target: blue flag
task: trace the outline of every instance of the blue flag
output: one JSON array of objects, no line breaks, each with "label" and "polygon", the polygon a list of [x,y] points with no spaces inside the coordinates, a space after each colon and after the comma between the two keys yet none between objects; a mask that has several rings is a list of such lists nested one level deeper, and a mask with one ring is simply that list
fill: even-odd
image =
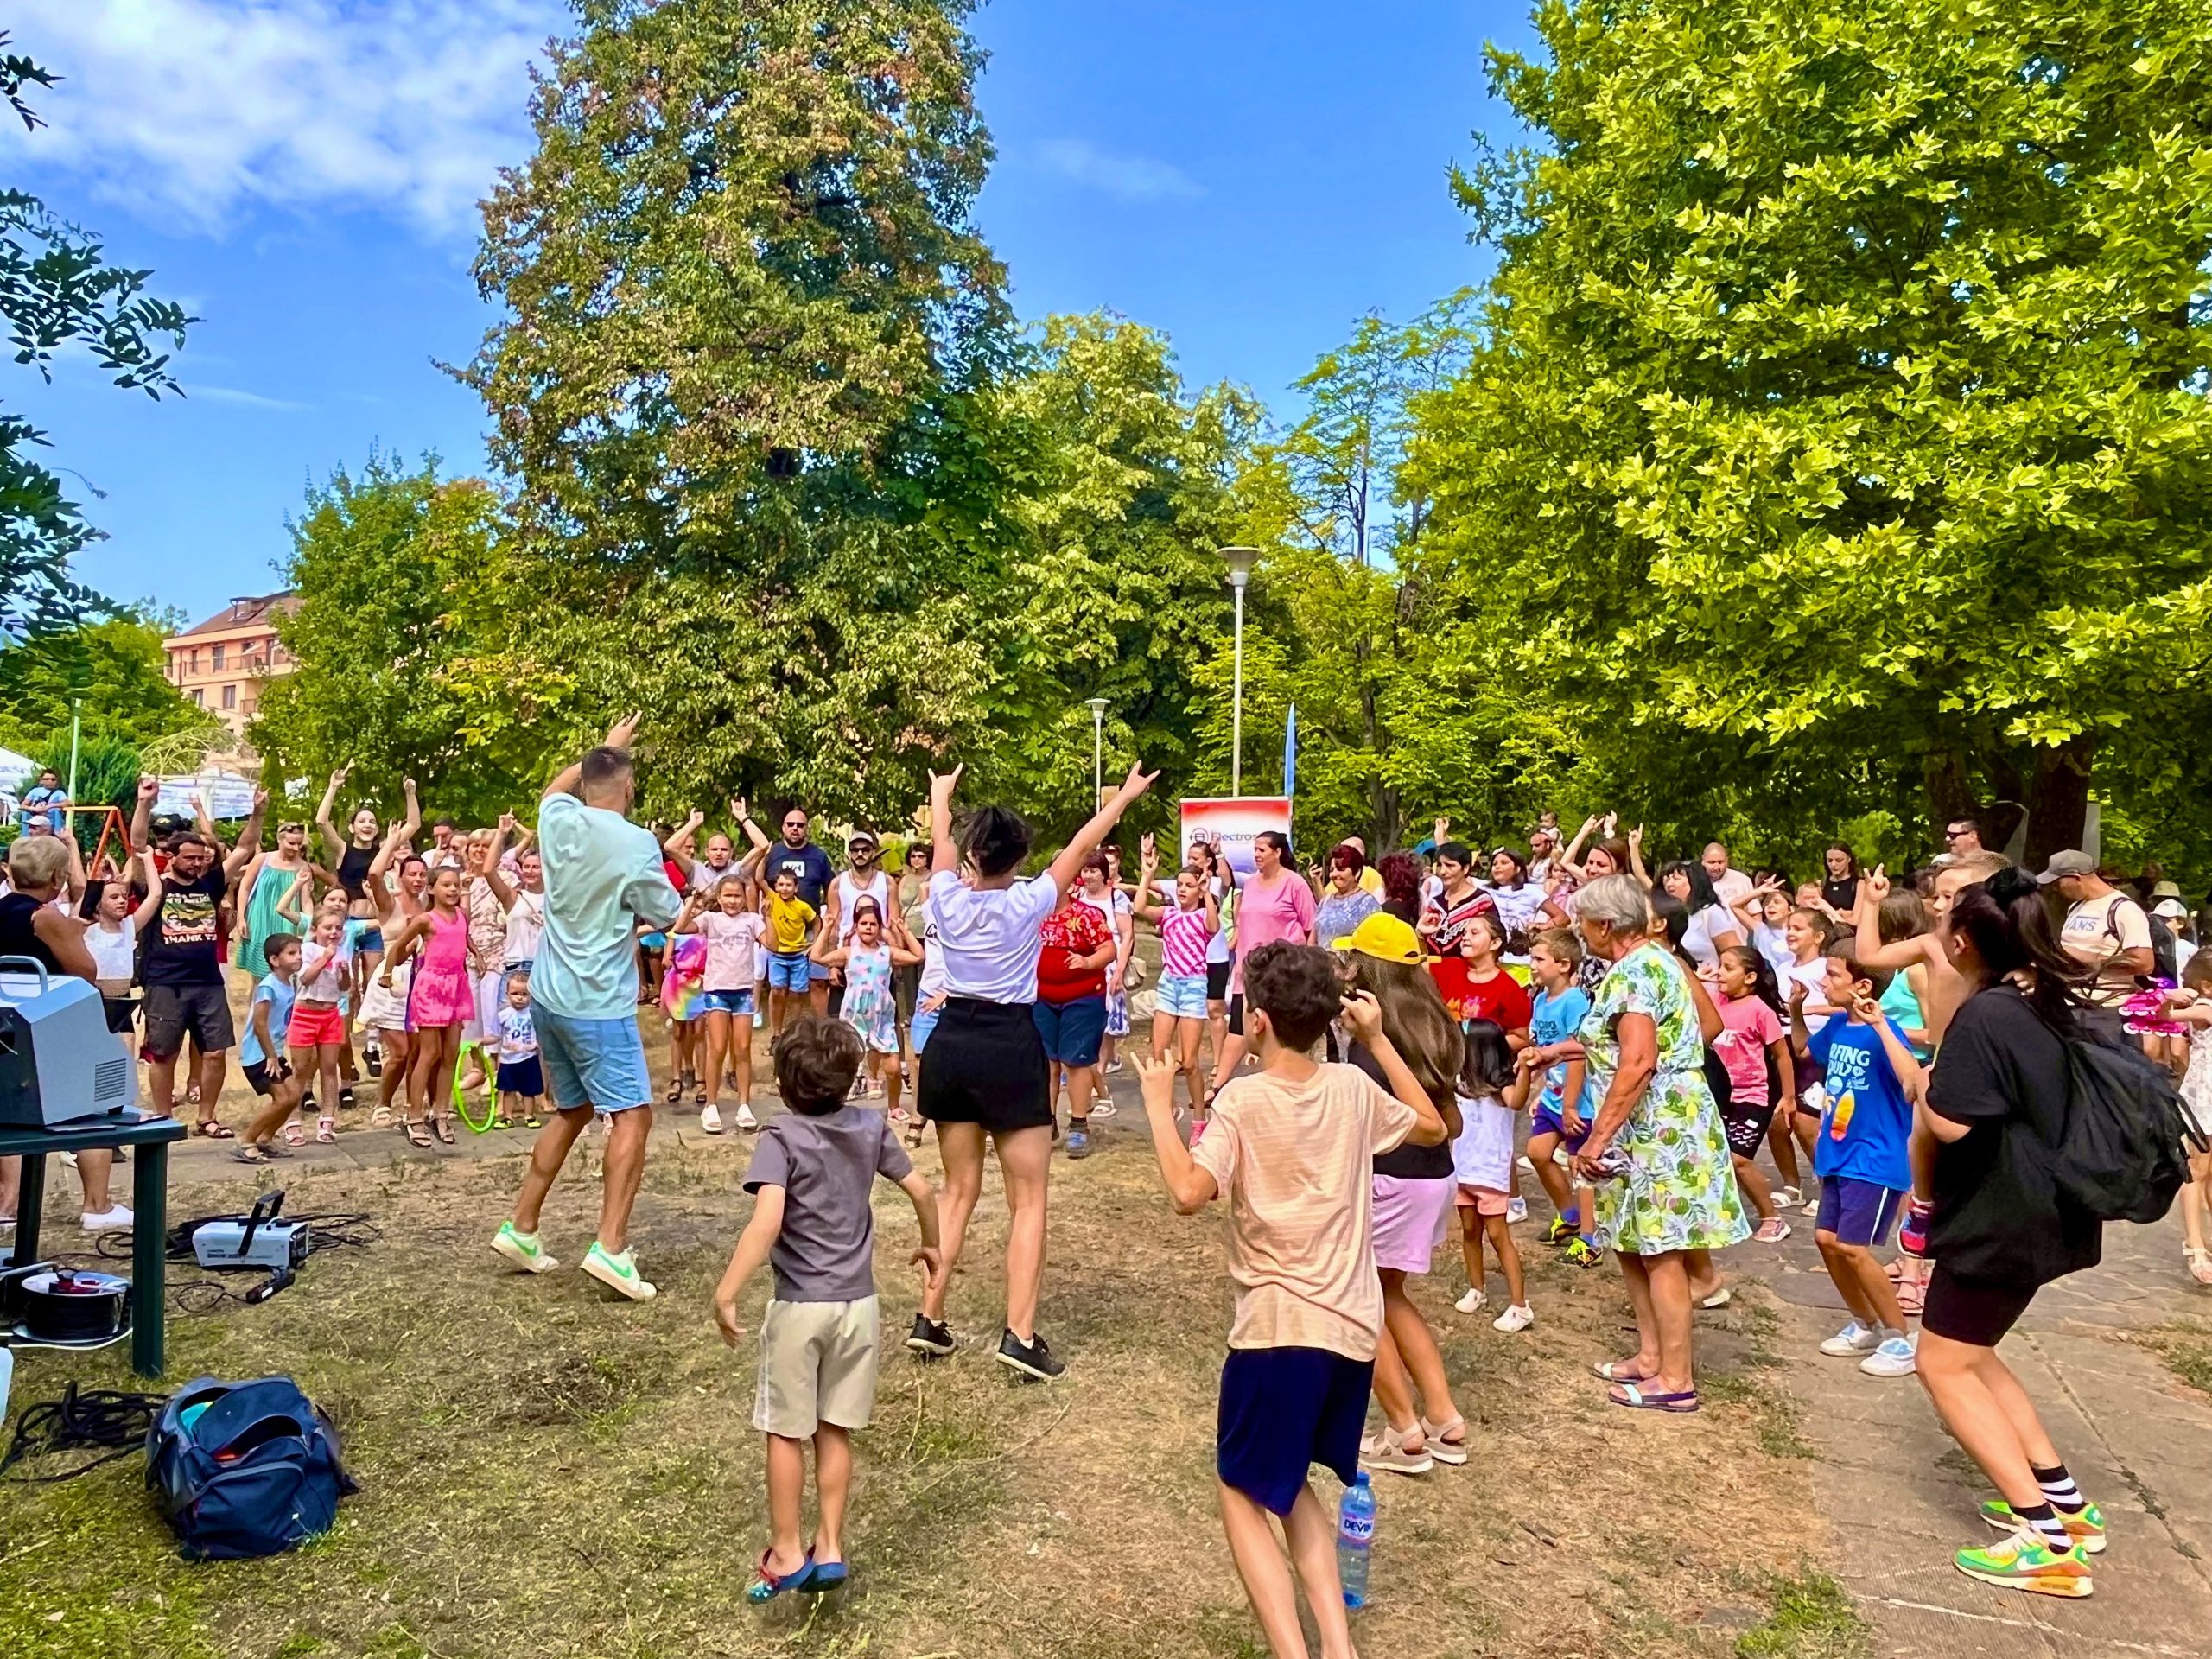
[{"label": "blue flag", "polygon": [[1286,729],[1282,772],[1283,779],[1282,793],[1287,799],[1294,796],[1296,769],[1297,745],[1297,721],[1294,703],[1289,707]]}]

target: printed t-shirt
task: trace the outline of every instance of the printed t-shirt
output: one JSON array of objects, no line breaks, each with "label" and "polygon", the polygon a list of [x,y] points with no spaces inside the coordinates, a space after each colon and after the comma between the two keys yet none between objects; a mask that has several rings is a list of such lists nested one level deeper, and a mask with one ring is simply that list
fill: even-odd
[{"label": "printed t-shirt", "polygon": [[1224,1086],[1214,1103],[1209,1132],[1192,1149],[1193,1162],[1208,1172],[1231,1208],[1227,1244],[1230,1274],[1239,1292],[1228,1345],[1234,1349],[1311,1346],[1362,1362],[1373,1359],[1383,1309],[1373,1248],[1371,1168],[1374,1157],[1400,1146],[1420,1116],[1352,1065],[1323,1064],[1303,1083],[1265,1072],[1238,1077]]},{"label": "printed t-shirt", "polygon": [[817,1116],[787,1109],[764,1126],[743,1184],[748,1193],[775,1185],[786,1193],[782,1225],[769,1256],[777,1301],[822,1303],[859,1300],[875,1294],[872,1269],[873,1221],[869,1194],[876,1175],[901,1182],[913,1167],[887,1113],[849,1103]]},{"label": "printed t-shirt", "polygon": [[1767,1070],[1768,1046],[1783,1038],[1784,1028],[1771,1007],[1757,995],[1733,1000],[1716,991],[1713,999],[1724,1028],[1712,1046],[1726,1069],[1734,1100],[1758,1106],[1771,1103]]},{"label": "printed t-shirt", "polygon": [[752,990],[759,980],[759,947],[767,925],[758,912],[741,911],[735,917],[715,908],[700,913],[695,924],[707,944],[702,988],[711,993]]},{"label": "printed t-shirt", "polygon": [[2124,952],[2153,948],[2147,918],[2140,905],[2118,893],[2082,900],[2070,908],[2063,925],[2060,944],[2069,956],[2094,973],[2094,980],[2087,995],[2100,1006],[2116,1007],[2135,993],[2135,971],[2126,965]]},{"label": "printed t-shirt", "polygon": [[501,1061],[518,1061],[537,1053],[538,1050],[531,1010],[528,1006],[519,1008],[503,1001],[496,1014],[497,1057]]},{"label": "printed t-shirt", "polygon": [[795,849],[779,840],[764,857],[761,879],[772,890],[779,876],[787,870],[796,876],[798,898],[818,911],[835,874],[829,855],[811,842]]},{"label": "printed t-shirt", "polygon": [[1465,1012],[1460,1018],[1491,1020],[1510,1033],[1530,1027],[1533,1006],[1525,988],[1511,975],[1502,969],[1485,979],[1468,978],[1465,982]]},{"label": "printed t-shirt", "polygon": [[785,899],[780,894],[771,891],[766,900],[772,950],[786,955],[806,949],[808,930],[817,913],[814,907],[803,899]]},{"label": "printed t-shirt", "polygon": [[1163,912],[1159,925],[1162,948],[1162,974],[1185,976],[1204,976],[1207,967],[1207,944],[1211,935],[1203,906],[1195,912],[1172,907]]},{"label": "printed t-shirt", "polygon": [[1808,1053],[1821,1067],[1827,1100],[1815,1147],[1815,1173],[1823,1179],[1838,1175],[1873,1183],[1902,1193],[1912,1189],[1908,1149],[1913,1115],[1877,1029],[1839,1014],[1810,1038]]},{"label": "printed t-shirt", "polygon": [[221,985],[217,911],[229,883],[219,862],[196,880],[188,883],[172,878],[166,887],[162,903],[146,932],[141,978],[146,986]]},{"label": "printed t-shirt", "polygon": [[1055,1007],[1106,993],[1107,972],[1105,967],[1090,968],[1077,965],[1074,958],[1092,955],[1115,940],[1111,927],[1097,906],[1078,899],[1058,910],[1041,925],[1036,972],[1038,999]]}]

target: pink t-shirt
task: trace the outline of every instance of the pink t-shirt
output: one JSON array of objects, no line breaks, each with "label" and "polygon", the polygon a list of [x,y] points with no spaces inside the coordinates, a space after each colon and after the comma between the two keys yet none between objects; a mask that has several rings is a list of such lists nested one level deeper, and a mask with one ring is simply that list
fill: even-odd
[{"label": "pink t-shirt", "polygon": [[1313,894],[1304,880],[1285,868],[1270,890],[1255,877],[1244,881],[1240,890],[1235,918],[1237,959],[1231,990],[1241,993],[1243,982],[1243,963],[1251,952],[1264,944],[1280,942],[1310,944],[1316,909]]},{"label": "pink t-shirt", "polygon": [[767,924],[758,912],[745,911],[733,917],[715,908],[701,912],[695,925],[706,943],[706,954],[701,989],[708,991],[753,990],[759,978],[757,955]]},{"label": "pink t-shirt", "polygon": [[1759,1105],[1770,1103],[1765,1050],[1785,1034],[1781,1022],[1770,1006],[1756,995],[1733,1000],[1716,991],[1713,999],[1725,1028],[1713,1046],[1726,1066],[1737,1102]]},{"label": "pink t-shirt", "polygon": [[1162,946],[1162,972],[1185,977],[1203,977],[1206,971],[1206,950],[1211,934],[1203,906],[1196,910],[1169,909],[1160,917],[1160,931]]}]

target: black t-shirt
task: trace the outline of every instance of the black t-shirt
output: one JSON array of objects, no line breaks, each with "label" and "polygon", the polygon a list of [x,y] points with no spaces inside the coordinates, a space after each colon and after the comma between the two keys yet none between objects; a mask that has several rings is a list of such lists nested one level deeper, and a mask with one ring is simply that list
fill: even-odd
[{"label": "black t-shirt", "polygon": [[[1449,1139],[1435,1147],[1421,1147],[1408,1142],[1373,1159],[1373,1173],[1403,1179],[1451,1179],[1455,1173]],[[1371,1077],[1386,1093],[1395,1093],[1380,1065],[1363,1044],[1354,1041],[1350,1046],[1347,1060]]]},{"label": "black t-shirt", "polygon": [[218,908],[227,889],[227,880],[219,862],[195,881],[183,882],[172,869],[166,878],[162,904],[146,932],[140,978],[145,986],[221,985],[222,978],[218,948]]},{"label": "black t-shirt", "polygon": [[1832,908],[1840,912],[1849,912],[1857,902],[1860,878],[1855,876],[1825,879],[1821,886],[1824,900]]},{"label": "black t-shirt", "polygon": [[1965,1137],[1940,1146],[1934,1173],[1929,1254],[1961,1279],[2015,1287],[2036,1286],[2097,1263],[2101,1256],[2101,1224],[2057,1193],[2052,1154],[2063,1135],[2068,1097],[2068,1062],[2063,1041],[2012,986],[1999,983],[1975,994],[1954,1014],[1936,1056],[1930,1080],[1929,1106],[1939,1116],[1969,1126]]}]

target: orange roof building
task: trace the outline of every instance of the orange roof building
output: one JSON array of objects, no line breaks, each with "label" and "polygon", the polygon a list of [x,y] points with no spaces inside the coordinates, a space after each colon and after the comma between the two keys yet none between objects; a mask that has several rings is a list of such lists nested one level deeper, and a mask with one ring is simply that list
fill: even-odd
[{"label": "orange roof building", "polygon": [[290,672],[296,666],[276,636],[276,620],[298,607],[298,595],[288,592],[235,599],[223,611],[163,642],[168,658],[167,677],[187,698],[220,718],[236,736],[241,737],[257,707],[263,682],[270,677]]}]

